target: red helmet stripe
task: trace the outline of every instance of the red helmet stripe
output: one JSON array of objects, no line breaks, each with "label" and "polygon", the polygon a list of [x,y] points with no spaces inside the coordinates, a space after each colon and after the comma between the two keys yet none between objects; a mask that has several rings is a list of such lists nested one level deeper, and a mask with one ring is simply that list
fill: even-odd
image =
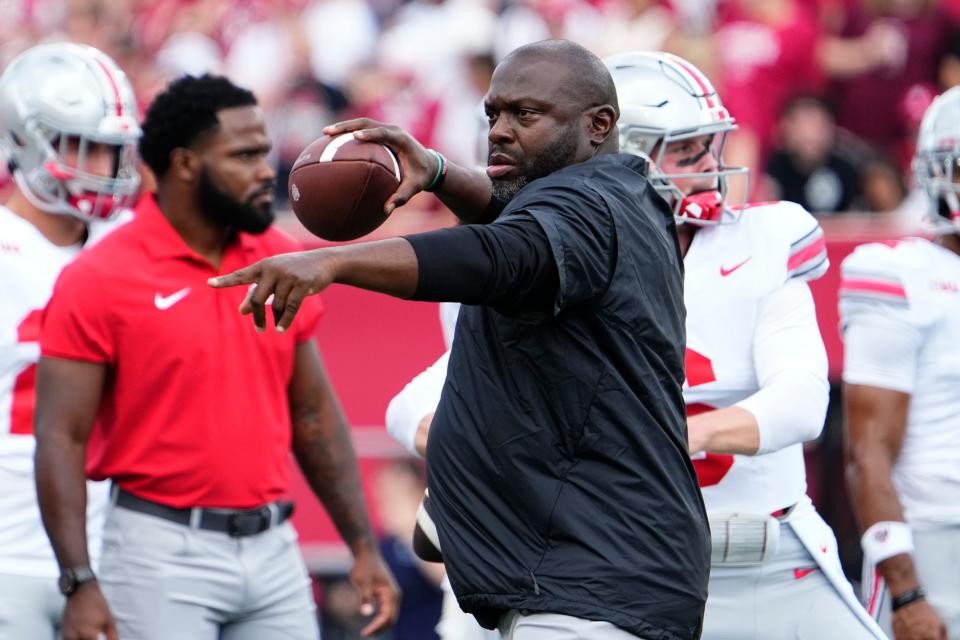
[{"label": "red helmet stripe", "polygon": [[116,108],[116,116],[123,116],[123,102],[118,84],[111,71],[105,63],[96,57],[96,61],[103,71],[106,76],[113,91]]},{"label": "red helmet stripe", "polygon": [[681,58],[674,56],[671,58],[676,63],[690,75],[701,89],[703,93],[703,96],[706,101],[709,108],[713,108],[714,106],[711,96],[715,92],[709,84],[707,80],[700,75],[699,71],[694,68]]}]

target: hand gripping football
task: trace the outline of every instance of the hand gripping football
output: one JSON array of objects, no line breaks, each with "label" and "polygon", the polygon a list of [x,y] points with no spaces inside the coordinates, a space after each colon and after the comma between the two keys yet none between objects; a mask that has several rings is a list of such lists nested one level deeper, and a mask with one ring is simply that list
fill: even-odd
[{"label": "hand gripping football", "polygon": [[379,143],[364,142],[354,138],[352,132],[332,138],[326,135],[311,143],[303,150],[291,169],[288,185],[291,206],[298,219],[312,233],[329,241],[342,241],[356,239],[369,233],[381,225],[387,217],[383,210],[385,201],[396,191],[401,179],[398,160],[392,151]]}]

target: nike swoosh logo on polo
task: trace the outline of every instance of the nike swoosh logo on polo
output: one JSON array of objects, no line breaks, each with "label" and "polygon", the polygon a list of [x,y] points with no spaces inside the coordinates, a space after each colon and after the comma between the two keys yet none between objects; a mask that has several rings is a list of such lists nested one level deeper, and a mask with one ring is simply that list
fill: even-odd
[{"label": "nike swoosh logo on polo", "polygon": [[752,256],[747,258],[741,262],[728,269],[721,265],[720,269],[720,273],[721,277],[725,277],[729,275],[741,267],[752,259]]},{"label": "nike swoosh logo on polo", "polygon": [[166,310],[173,306],[186,297],[191,291],[191,287],[187,287],[167,296],[163,296],[159,293],[155,294],[154,302],[157,309],[162,310]]},{"label": "nike swoosh logo on polo", "polygon": [[795,580],[800,580],[818,569],[815,566],[814,568],[795,568],[793,573]]}]

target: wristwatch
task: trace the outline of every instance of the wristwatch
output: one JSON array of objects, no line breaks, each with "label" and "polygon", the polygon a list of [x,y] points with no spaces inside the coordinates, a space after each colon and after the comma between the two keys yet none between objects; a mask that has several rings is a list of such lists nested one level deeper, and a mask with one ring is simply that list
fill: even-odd
[{"label": "wristwatch", "polygon": [[58,581],[59,590],[65,596],[71,596],[83,584],[87,582],[96,581],[96,576],[92,569],[87,565],[82,567],[63,569]]}]

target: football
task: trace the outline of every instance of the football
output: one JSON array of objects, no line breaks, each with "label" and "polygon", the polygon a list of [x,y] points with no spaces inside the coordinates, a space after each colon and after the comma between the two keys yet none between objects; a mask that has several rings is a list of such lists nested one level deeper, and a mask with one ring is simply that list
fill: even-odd
[{"label": "football", "polygon": [[393,152],[384,145],[356,140],[351,132],[334,137],[324,136],[309,144],[298,157],[291,170],[288,183],[289,198],[294,213],[307,230],[324,239],[331,241],[347,241],[366,235],[381,225],[387,217],[383,210],[385,201],[396,191],[401,179],[399,162]]}]

